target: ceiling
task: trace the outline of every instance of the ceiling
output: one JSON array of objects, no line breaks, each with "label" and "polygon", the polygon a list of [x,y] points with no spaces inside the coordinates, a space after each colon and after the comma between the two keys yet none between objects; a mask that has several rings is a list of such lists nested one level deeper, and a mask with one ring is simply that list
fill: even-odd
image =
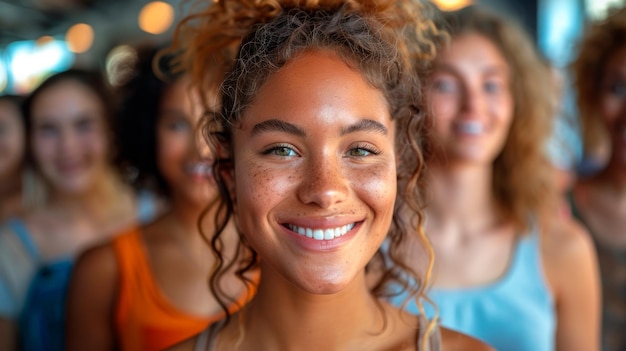
[{"label": "ceiling", "polygon": [[100,18],[115,18],[122,12],[128,12],[128,8],[135,8],[149,1],[147,0],[0,0],[0,48],[13,41],[36,39],[44,35],[59,35],[64,33],[70,25],[80,21],[96,21]]}]

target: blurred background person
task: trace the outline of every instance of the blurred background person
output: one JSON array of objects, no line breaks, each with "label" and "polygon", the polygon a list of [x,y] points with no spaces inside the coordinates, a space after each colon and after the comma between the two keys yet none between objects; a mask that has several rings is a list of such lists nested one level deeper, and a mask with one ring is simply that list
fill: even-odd
[{"label": "blurred background person", "polygon": [[20,213],[25,201],[23,189],[25,172],[25,128],[21,108],[22,99],[20,96],[8,95],[0,96],[0,222],[1,222]]},{"label": "blurred background person", "polygon": [[[430,202],[426,210],[425,232],[432,241],[435,252],[434,286],[429,295],[438,307],[442,325],[481,339],[499,350],[512,351],[593,351],[599,348],[599,290],[595,256],[591,242],[582,227],[554,216],[557,197],[551,166],[545,150],[555,113],[555,94],[548,65],[543,64],[529,38],[510,21],[476,7],[445,14],[451,33],[451,40],[436,60],[427,94],[434,116],[432,135],[435,143],[429,165]],[[417,313],[416,305],[408,305],[411,311]],[[415,265],[419,266],[419,255],[415,254]]]},{"label": "blurred background person", "polygon": [[[112,116],[114,103],[99,73],[73,69],[48,77],[26,100],[24,106],[28,144],[28,155],[45,188],[45,199],[35,208],[22,216],[9,219],[0,230],[0,237],[3,242],[0,246],[0,290],[9,292],[0,302],[9,313],[1,316],[3,328],[12,329],[18,325],[18,347],[23,350],[64,350],[64,333],[65,296],[75,256],[84,249],[106,239],[137,221],[137,208],[143,206],[136,201],[133,190],[122,181],[113,163],[115,149],[112,143]],[[11,339],[4,339],[0,342],[9,344]]]},{"label": "blurred background person", "polygon": [[574,215],[584,223],[592,235],[599,259],[603,291],[603,329],[602,344],[605,351],[626,351],[626,8],[621,8],[603,20],[592,24],[588,29],[579,47],[578,56],[572,65],[578,97],[578,104],[584,135],[585,149],[589,154],[605,145],[609,145],[609,154],[606,165],[598,172],[577,182],[574,186],[571,199]]},{"label": "blurred background person", "polygon": [[[173,76],[165,81],[158,77],[152,68],[156,50],[145,50],[137,64],[134,77],[119,92],[124,99],[120,115],[119,134],[122,160],[137,171],[136,185],[141,188],[149,188],[167,200],[168,208],[164,214],[152,223],[140,228],[135,228],[115,238],[112,242],[89,251],[80,258],[71,284],[68,315],[68,350],[105,350],[152,351],[162,350],[198,333],[223,316],[222,308],[209,288],[207,280],[216,262],[199,228],[211,233],[219,193],[212,175],[213,158],[206,143],[198,133],[197,125],[204,113],[198,95],[189,87],[189,81],[184,75]],[[233,302],[232,313],[251,297],[233,273],[223,287],[230,295],[240,297]],[[226,229],[225,246],[229,250],[236,247],[238,239],[236,232],[230,226]],[[211,101],[216,99],[217,85],[221,80],[221,75],[215,78]],[[166,64],[160,70],[167,70]]]}]

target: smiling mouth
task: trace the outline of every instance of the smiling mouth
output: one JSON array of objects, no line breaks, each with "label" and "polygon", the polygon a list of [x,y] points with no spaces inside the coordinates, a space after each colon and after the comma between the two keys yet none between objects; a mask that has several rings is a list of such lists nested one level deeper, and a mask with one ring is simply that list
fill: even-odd
[{"label": "smiling mouth", "polygon": [[480,122],[474,121],[465,121],[461,122],[456,123],[456,130],[464,134],[473,135],[479,135],[483,133],[484,133],[485,129],[484,125]]},{"label": "smiling mouth", "polygon": [[344,226],[334,228],[318,229],[311,228],[305,227],[301,227],[290,224],[286,224],[285,226],[292,231],[300,235],[320,241],[327,240],[332,240],[336,238],[340,237],[344,235],[350,231],[355,227],[356,223],[352,223]]}]

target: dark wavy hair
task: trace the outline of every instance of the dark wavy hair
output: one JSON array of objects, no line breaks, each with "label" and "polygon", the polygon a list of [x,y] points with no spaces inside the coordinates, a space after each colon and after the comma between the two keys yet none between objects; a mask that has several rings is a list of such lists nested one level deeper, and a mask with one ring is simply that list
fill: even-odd
[{"label": "dark wavy hair", "polygon": [[149,47],[143,47],[138,49],[137,59],[132,70],[132,77],[116,90],[120,100],[116,137],[119,150],[118,160],[133,186],[138,189],[148,189],[166,197],[170,194],[169,186],[157,165],[157,150],[156,129],[159,118],[159,111],[161,99],[171,85],[177,81],[181,76],[172,72],[169,67],[170,56],[160,56],[161,48]]},{"label": "dark wavy hair", "polygon": [[[371,85],[383,93],[388,103],[390,114],[396,123],[396,146],[398,161],[398,192],[392,226],[387,237],[387,243],[380,248],[371,263],[381,268],[381,274],[371,290],[376,297],[387,297],[399,291],[393,287],[401,287],[420,304],[429,275],[422,277],[408,263],[403,246],[411,236],[418,235],[429,253],[429,273],[432,263],[432,250],[422,230],[423,215],[422,180],[424,161],[425,133],[427,125],[421,86],[421,75],[435,56],[435,38],[439,34],[425,7],[411,0],[365,1],[323,1],[230,0],[217,2],[205,10],[184,19],[176,30],[174,50],[182,50],[180,65],[187,69],[201,90],[207,91],[214,82],[216,68],[231,65],[221,87],[222,111],[205,120],[204,133],[218,158],[214,166],[214,173],[223,198],[218,217],[217,231],[208,237],[217,258],[217,266],[210,280],[211,288],[229,318],[226,301],[233,301],[220,287],[220,280],[233,265],[240,264],[238,274],[246,283],[245,273],[254,267],[258,261],[257,253],[241,238],[238,256],[226,261],[221,252],[223,245],[221,236],[234,211],[233,201],[222,175],[232,167],[232,134],[246,110],[267,78],[303,52],[314,50],[332,50],[347,64],[360,72]],[[235,43],[240,47],[235,60],[221,64],[220,58],[229,57],[219,47]],[[411,211],[418,220],[417,227],[411,228],[401,220],[400,211]]]},{"label": "dark wavy hair", "polygon": [[514,223],[519,233],[525,233],[531,228],[530,216],[538,216],[540,220],[547,220],[550,215],[553,203],[549,200],[556,198],[551,172],[551,164],[545,150],[547,141],[551,134],[553,122],[557,113],[554,102],[560,91],[554,88],[553,75],[549,66],[543,60],[529,36],[515,21],[477,6],[471,6],[461,10],[444,14],[451,38],[471,33],[481,35],[493,43],[506,60],[510,71],[511,91],[514,103],[512,124],[503,149],[493,163],[493,177],[492,188],[497,199],[506,216]]},{"label": "dark wavy hair", "polygon": [[578,55],[571,66],[575,80],[575,87],[578,94],[577,99],[579,114],[581,120],[585,152],[592,155],[601,146],[607,135],[606,128],[601,118],[597,115],[599,108],[602,81],[605,76],[607,62],[617,50],[626,46],[626,6],[611,13],[606,19],[597,21],[590,25],[578,47]]}]

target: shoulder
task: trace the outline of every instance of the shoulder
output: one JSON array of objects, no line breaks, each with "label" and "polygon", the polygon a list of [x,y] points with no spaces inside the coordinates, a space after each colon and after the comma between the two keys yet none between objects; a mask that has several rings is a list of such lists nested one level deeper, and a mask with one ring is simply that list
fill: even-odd
[{"label": "shoulder", "polygon": [[441,333],[442,346],[441,351],[465,351],[469,350],[476,351],[495,351],[495,349],[483,342],[479,340],[464,334],[442,327],[441,329],[440,327]]},{"label": "shoulder", "polygon": [[113,242],[108,242],[86,250],[79,256],[76,262],[73,275],[74,275],[75,279],[92,279],[100,281],[117,276],[117,261],[115,248]]},{"label": "shoulder", "polygon": [[[590,287],[595,284],[598,274],[596,251],[591,237],[585,228],[575,219],[559,220],[558,223],[553,224],[542,233],[541,238],[541,243],[542,261],[548,282],[555,295],[561,295],[561,293],[571,289],[571,284],[577,280],[581,283]],[[573,271],[577,276],[576,280],[572,275]]]},{"label": "shoulder", "polygon": [[551,264],[567,263],[570,261],[595,255],[594,245],[590,235],[584,227],[576,220],[572,218],[570,219],[562,219],[551,224],[546,228],[540,236],[544,262]]}]

